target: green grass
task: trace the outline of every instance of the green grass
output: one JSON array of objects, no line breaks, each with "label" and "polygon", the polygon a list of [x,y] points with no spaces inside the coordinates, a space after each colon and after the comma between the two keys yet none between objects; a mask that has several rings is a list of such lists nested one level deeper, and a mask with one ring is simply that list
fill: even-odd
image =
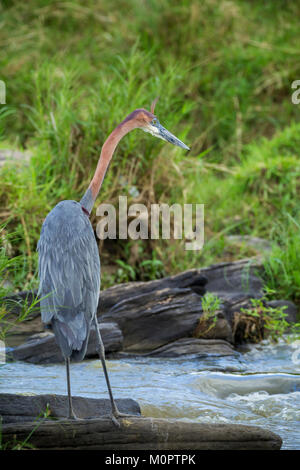
[{"label": "green grass", "polygon": [[275,342],[280,338],[284,338],[289,341],[294,341],[295,339],[299,339],[300,329],[300,323],[298,322],[292,325],[287,320],[288,315],[285,311],[287,307],[285,306],[274,308],[265,305],[264,301],[269,297],[267,296],[261,299],[251,299],[251,306],[248,308],[241,308],[240,313],[235,313],[234,326],[234,331],[236,331],[239,323],[244,323],[244,327],[246,326],[244,333],[244,339],[253,342],[258,342],[265,338],[269,338]]},{"label": "green grass", "polygon": [[[281,224],[280,227],[273,231],[272,237],[273,239],[273,246],[271,255],[265,259],[264,265],[265,271],[264,277],[267,289],[273,293],[273,298],[284,297],[292,299],[296,301],[299,306],[300,302],[300,256],[299,252],[300,240],[300,224],[288,214]],[[299,220],[299,215],[297,219]]]},{"label": "green grass", "polygon": [[5,299],[7,295],[11,294],[14,289],[14,285],[22,284],[26,278],[28,289],[35,286],[36,282],[35,278],[29,279],[30,268],[28,258],[26,255],[13,256],[13,245],[18,243],[19,241],[15,233],[8,233],[7,228],[4,224],[0,224],[0,340],[4,341],[7,335],[12,329],[35,313],[39,302],[38,296],[34,296],[33,300],[26,299],[23,303],[16,299]]},{"label": "green grass", "polygon": [[[298,59],[299,3],[279,1],[261,2],[198,0],[173,2],[169,0],[129,1],[55,1],[33,0],[30,5],[4,0],[0,7],[0,79],[5,81],[7,90],[7,106],[0,106],[0,148],[24,148],[33,154],[28,166],[8,166],[1,170],[0,203],[0,222],[7,223],[7,230],[16,234],[11,256],[21,256],[23,261],[12,277],[15,288],[28,288],[37,284],[36,268],[37,264],[36,246],[42,221],[50,209],[62,199],[80,199],[92,177],[103,141],[109,133],[129,112],[138,107],[148,107],[155,97],[160,96],[156,109],[160,122],[192,148],[188,156],[180,149],[168,145],[137,130],[125,137],[118,147],[97,202],[117,202],[118,195],[127,195],[131,204],[130,187],[135,186],[140,193],[140,201],[149,206],[152,202],[205,203],[205,245],[201,252],[184,251],[184,240],[140,241],[138,247],[131,241],[104,242],[101,246],[103,271],[112,266],[111,274],[103,274],[104,286],[130,279],[143,280],[221,261],[238,259],[256,254],[252,247],[228,243],[227,235],[251,235],[273,240],[273,249],[268,264],[266,283],[279,291],[278,295],[299,301],[298,253],[296,247],[299,240],[299,217],[297,198],[299,191],[299,107],[291,103],[291,82],[300,77],[300,65]],[[294,218],[293,228],[285,228],[287,217]],[[94,210],[91,223],[97,223]]]}]

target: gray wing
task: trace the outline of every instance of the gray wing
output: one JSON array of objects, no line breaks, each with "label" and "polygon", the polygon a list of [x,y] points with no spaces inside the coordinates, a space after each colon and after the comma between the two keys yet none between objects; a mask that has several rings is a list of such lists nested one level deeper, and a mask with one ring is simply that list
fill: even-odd
[{"label": "gray wing", "polygon": [[70,356],[73,351],[80,351],[87,341],[92,320],[96,312],[100,288],[100,263],[98,249],[94,234],[89,220],[82,210],[78,203],[71,201],[64,201],[55,207],[47,217],[44,223],[38,245],[39,259],[39,275],[40,279],[39,294],[41,298],[41,314],[43,323],[51,323],[59,344],[65,356]]}]

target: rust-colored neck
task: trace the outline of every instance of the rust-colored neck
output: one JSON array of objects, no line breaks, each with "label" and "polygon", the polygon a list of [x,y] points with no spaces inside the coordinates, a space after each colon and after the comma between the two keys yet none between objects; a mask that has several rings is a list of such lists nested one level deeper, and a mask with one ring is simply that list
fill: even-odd
[{"label": "rust-colored neck", "polygon": [[120,140],[129,132],[138,126],[134,119],[129,119],[127,118],[117,126],[112,132],[107,139],[103,145],[95,173],[93,177],[89,186],[91,190],[93,199],[95,201],[102,185],[106,172],[114,152]]}]

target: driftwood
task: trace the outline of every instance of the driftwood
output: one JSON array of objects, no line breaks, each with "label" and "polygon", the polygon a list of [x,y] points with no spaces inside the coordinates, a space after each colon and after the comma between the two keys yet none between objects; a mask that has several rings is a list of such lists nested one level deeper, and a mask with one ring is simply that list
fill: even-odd
[{"label": "driftwood", "polygon": [[[9,394],[1,394],[0,399],[0,408],[3,420],[2,431],[2,448],[12,448],[16,446],[22,446],[24,442],[37,449],[57,450],[64,449],[81,450],[85,449],[108,450],[138,450],[142,449],[171,450],[205,449],[212,450],[226,449],[235,450],[249,449],[254,450],[272,450],[280,449],[282,442],[280,437],[272,432],[255,426],[247,426],[236,424],[209,424],[183,421],[172,419],[161,419],[140,417],[140,407],[134,400],[126,399],[116,400],[121,411],[132,416],[120,419],[120,428],[116,427],[107,415],[110,411],[109,400],[73,397],[73,403],[75,412],[81,419],[77,421],[69,420],[64,418],[67,408],[67,397],[59,395],[26,396]],[[46,413],[47,418],[41,417]]]},{"label": "driftwood", "polygon": [[[107,289],[100,297],[99,312],[103,321],[115,321],[121,329],[124,337],[124,350],[134,352],[148,352],[178,339],[192,336],[200,318],[203,314],[202,305],[202,296],[204,291],[213,292],[221,299],[223,305],[214,331],[218,330],[217,336],[211,336],[212,338],[232,341],[232,335],[230,322],[231,318],[230,310],[233,306],[250,298],[251,297],[261,297],[261,281],[254,274],[249,262],[223,263],[200,270],[195,269],[187,271],[178,275],[146,283],[129,283]],[[223,324],[220,329],[220,320]]]},{"label": "driftwood", "polygon": [[[54,334],[50,331],[34,335],[21,345],[13,350],[12,355],[15,360],[22,360],[27,362],[43,364],[61,362],[65,361],[56,342]],[[117,324],[112,322],[110,323],[101,323],[100,328],[101,334],[105,348],[106,354],[118,351],[122,349],[123,339],[122,333]],[[88,358],[98,357],[98,354],[96,350],[96,335],[94,327],[91,331],[86,356]]]},{"label": "driftwood", "polygon": [[[68,401],[67,396],[50,394],[38,395],[20,395],[5,393],[7,394],[0,394],[0,412],[3,424],[31,422],[36,420],[39,417],[43,417],[46,413],[49,418],[66,418],[68,411]],[[83,419],[103,417],[105,415],[109,415],[111,411],[110,399],[96,399],[77,396],[73,396],[72,400],[74,411],[77,417]],[[140,415],[141,413],[139,405],[135,400],[127,398],[125,399],[117,399],[116,402],[120,412],[132,415]]]},{"label": "driftwood", "polygon": [[149,353],[144,354],[145,356],[164,357],[180,357],[184,355],[196,355],[200,357],[203,356],[235,356],[239,354],[230,343],[227,342],[227,341],[215,339],[209,340],[210,339],[187,338],[182,338],[173,342],[172,342],[160,347]]},{"label": "driftwood", "polygon": [[[222,263],[201,270],[193,269],[170,277],[148,282],[139,282],[117,285],[101,292],[98,308],[98,318],[107,354],[121,352],[137,354],[177,356],[176,347],[180,346],[181,354],[205,354],[204,347],[193,339],[195,338],[227,341],[227,345],[216,351],[216,343],[206,343],[208,354],[228,354],[232,349],[229,343],[233,343],[232,321],[235,310],[247,305],[249,298],[261,297],[261,282],[254,272],[258,265],[252,260],[245,260],[232,263]],[[26,343],[16,348],[13,352],[14,358],[36,363],[45,363],[61,361],[61,356],[53,337],[42,335],[42,337],[35,336]],[[222,303],[213,328],[207,328],[198,334],[199,319],[203,316],[202,297],[206,291],[212,292],[220,298]],[[31,314],[30,320],[22,323],[20,327],[20,333],[31,332],[43,332],[38,305],[36,311]],[[21,293],[8,299],[15,315],[20,307],[17,302],[17,298],[30,303],[35,293]],[[92,333],[89,346],[87,357],[97,356],[93,334]],[[111,323],[111,332],[104,324]]]},{"label": "driftwood", "polygon": [[[50,421],[45,421],[40,424],[35,423],[13,424],[3,425],[2,432],[3,445],[9,448],[25,441],[35,448],[41,450],[177,450],[280,450],[282,443],[281,438],[277,435],[268,430],[253,426],[248,426],[233,424],[213,424],[191,423],[169,419],[141,418],[132,417],[121,419],[120,429],[116,427],[109,418],[92,419],[73,422],[68,420]],[[28,441],[29,434],[32,433]]]}]

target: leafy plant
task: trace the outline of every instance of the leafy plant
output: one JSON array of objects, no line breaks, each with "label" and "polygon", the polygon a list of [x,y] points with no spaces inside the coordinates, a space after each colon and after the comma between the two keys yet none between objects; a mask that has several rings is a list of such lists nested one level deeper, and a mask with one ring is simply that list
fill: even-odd
[{"label": "leafy plant", "polygon": [[201,302],[203,311],[203,316],[208,319],[211,318],[215,318],[216,316],[216,312],[220,309],[221,301],[219,297],[212,293],[208,292],[203,296],[203,297]]},{"label": "leafy plant", "polygon": [[119,266],[119,267],[115,276],[115,279],[117,283],[119,283],[133,281],[136,279],[136,273],[132,266],[121,260],[116,260],[116,262]]},{"label": "leafy plant", "polygon": [[293,218],[288,212],[285,216],[284,221],[276,226],[273,231],[273,243],[272,250],[269,256],[265,257],[263,277],[269,298],[285,298],[299,303],[300,299],[300,222],[299,213]]},{"label": "leafy plant", "polygon": [[200,318],[197,326],[194,332],[194,337],[202,337],[206,335],[215,327],[218,319],[217,313],[220,308],[221,304],[221,299],[213,293],[207,292],[203,297],[201,302],[202,304],[203,314]]},{"label": "leafy plant", "polygon": [[156,258],[156,255],[155,250],[152,255],[152,259],[145,260],[140,263],[140,269],[139,267],[140,275],[141,279],[145,281],[158,279],[164,276],[165,274],[165,269],[164,265],[162,261]]},{"label": "leafy plant", "polygon": [[247,308],[241,308],[241,315],[237,314],[234,320],[234,333],[235,333],[239,324],[243,321],[247,327],[244,330],[244,339],[247,340],[251,339],[256,342],[264,338],[265,336],[274,341],[278,341],[278,338],[282,338],[288,331],[290,335],[296,336],[300,336],[300,323],[290,324],[287,320],[287,315],[284,311],[287,307],[285,306],[275,308],[265,305],[265,297],[258,299],[250,299],[251,306]]},{"label": "leafy plant", "polygon": [[126,282],[138,280],[139,281],[143,281],[154,280],[163,277],[165,273],[164,265],[162,261],[156,258],[155,250],[152,253],[152,259],[145,259],[137,263],[132,266],[128,263],[121,260],[116,260],[116,262],[119,266],[119,267],[114,277],[114,282]]},{"label": "leafy plant", "polygon": [[[12,328],[36,312],[39,299],[35,296],[29,300],[28,298],[21,302],[13,299],[5,299],[9,291],[10,294],[14,286],[11,281],[15,279],[16,275],[23,263],[23,256],[11,256],[11,242],[14,238],[14,234],[7,234],[5,223],[0,226],[0,340],[4,341],[6,336]],[[17,311],[17,314],[13,314],[12,311]],[[7,288],[5,282],[9,283]]]}]

